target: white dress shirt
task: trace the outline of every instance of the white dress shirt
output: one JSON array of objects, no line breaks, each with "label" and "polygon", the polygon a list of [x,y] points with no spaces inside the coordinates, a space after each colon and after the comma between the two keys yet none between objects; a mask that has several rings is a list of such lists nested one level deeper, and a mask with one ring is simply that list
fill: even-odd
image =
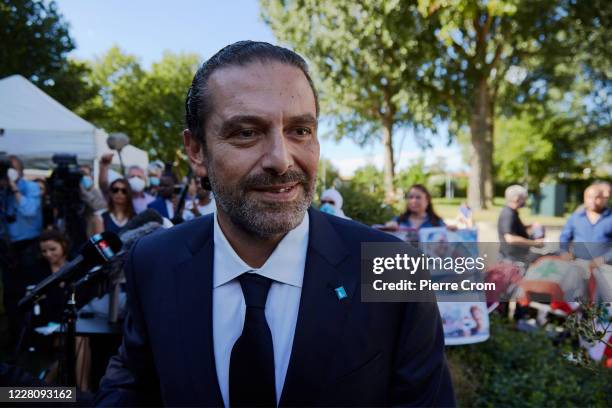
[{"label": "white dress shirt", "polygon": [[218,381],[225,407],[229,407],[229,371],[231,352],[236,341],[241,335],[245,317],[246,307],[241,287],[237,277],[248,271],[273,279],[266,302],[265,315],[271,332],[274,352],[275,384],[277,403],[279,403],[291,354],[300,301],[308,242],[309,218],[307,212],[301,224],[286,235],[280,242],[262,267],[258,269],[248,266],[236,253],[222,232],[215,213],[214,220],[213,300],[213,331],[214,353]]}]

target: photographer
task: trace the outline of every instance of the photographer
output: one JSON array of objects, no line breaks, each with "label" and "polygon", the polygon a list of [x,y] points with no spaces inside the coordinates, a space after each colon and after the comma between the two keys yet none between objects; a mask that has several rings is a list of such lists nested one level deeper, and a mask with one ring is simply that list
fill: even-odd
[{"label": "photographer", "polygon": [[2,219],[3,229],[6,233],[9,241],[8,253],[3,258],[2,272],[4,292],[4,304],[7,315],[11,340],[15,340],[21,324],[21,318],[17,308],[17,303],[24,294],[26,285],[30,283],[29,274],[35,270],[38,251],[38,244],[37,239],[41,232],[42,228],[41,193],[38,184],[23,178],[23,162],[16,156],[8,156],[10,166],[0,180],[0,186],[3,198]]}]

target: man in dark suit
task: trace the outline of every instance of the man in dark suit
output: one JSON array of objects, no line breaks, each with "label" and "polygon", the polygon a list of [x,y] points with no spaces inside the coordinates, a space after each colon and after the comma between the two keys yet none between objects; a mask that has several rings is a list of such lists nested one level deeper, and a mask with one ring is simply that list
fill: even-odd
[{"label": "man in dark suit", "polygon": [[436,303],[366,303],[360,301],[360,255],[362,242],[393,242],[397,239],[357,223],[309,209],[314,190],[320,149],[317,137],[318,99],[304,60],[292,51],[265,43],[243,41],[222,49],[198,70],[187,97],[184,142],[194,172],[210,184],[217,203],[217,212],[142,239],[132,250],[126,265],[129,309],[122,348],[111,361],[97,397],[98,405],[296,406],[339,405],[378,406],[382,405],[453,406],[455,401],[445,356],[442,326]]}]

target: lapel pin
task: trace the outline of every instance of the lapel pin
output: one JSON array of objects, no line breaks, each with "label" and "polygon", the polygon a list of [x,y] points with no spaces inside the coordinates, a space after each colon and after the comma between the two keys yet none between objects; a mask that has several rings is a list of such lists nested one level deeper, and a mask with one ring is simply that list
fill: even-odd
[{"label": "lapel pin", "polygon": [[339,300],[343,300],[343,299],[348,297],[345,290],[343,286],[340,286],[334,289],[334,290]]}]

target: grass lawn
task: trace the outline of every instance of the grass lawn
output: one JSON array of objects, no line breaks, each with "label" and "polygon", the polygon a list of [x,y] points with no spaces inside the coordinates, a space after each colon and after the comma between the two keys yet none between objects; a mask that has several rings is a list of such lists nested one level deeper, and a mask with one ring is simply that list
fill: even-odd
[{"label": "grass lawn", "polygon": [[[557,217],[538,215],[532,215],[529,208],[524,208],[519,211],[521,218],[524,223],[529,224],[536,222],[548,227],[562,227],[568,219],[569,213],[564,217]],[[454,219],[457,215],[461,202],[465,199],[457,198],[453,199],[435,198],[433,200],[435,210],[440,216],[446,220]],[[495,197],[493,207],[488,209],[475,211],[473,219],[477,222],[481,222],[496,223],[500,212],[504,204],[504,199],[501,197]]]}]

